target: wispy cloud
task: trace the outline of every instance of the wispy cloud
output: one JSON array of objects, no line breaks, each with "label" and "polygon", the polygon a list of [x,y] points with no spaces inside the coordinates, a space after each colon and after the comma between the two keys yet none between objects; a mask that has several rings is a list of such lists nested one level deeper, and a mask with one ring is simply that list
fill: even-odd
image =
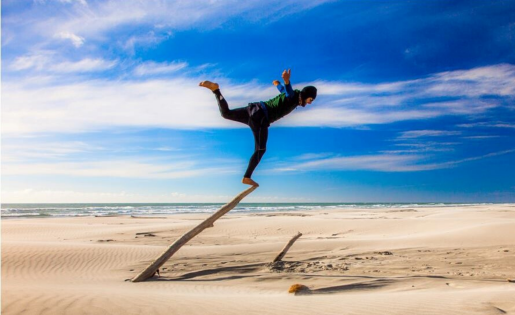
[{"label": "wispy cloud", "polygon": [[147,163],[128,160],[113,160],[111,161],[64,162],[58,163],[4,163],[2,170],[2,175],[40,175],[92,177],[136,178],[141,179],[171,179],[195,177],[201,176],[207,174],[230,174],[235,172],[234,167],[202,167],[198,165],[193,161],[187,161],[171,163],[165,163],[157,161],[152,161]]},{"label": "wispy cloud", "polygon": [[34,69],[39,70],[44,69],[46,65],[48,65],[50,58],[50,53],[39,53],[37,54],[33,54],[21,56],[16,58],[10,65],[10,69],[17,71],[29,69]]},{"label": "wispy cloud", "polygon": [[398,139],[411,139],[425,137],[437,137],[448,136],[459,135],[462,133],[459,131],[453,131],[433,130],[412,130],[410,131],[402,132]]},{"label": "wispy cloud", "polygon": [[139,65],[134,69],[134,73],[139,76],[164,74],[173,73],[185,68],[189,65],[184,62],[170,62],[160,63],[150,62],[146,62]]},{"label": "wispy cloud", "polygon": [[43,4],[43,5],[49,3],[55,2],[56,3],[70,4],[77,3],[87,6],[87,1],[85,0],[34,0],[34,3]]},{"label": "wispy cloud", "polygon": [[[37,47],[46,46],[50,43],[49,39],[56,34],[63,34],[76,45],[83,42],[110,43],[114,34],[126,49],[131,50],[136,45],[153,45],[165,39],[176,30],[190,29],[194,28],[203,30],[216,28],[232,18],[237,17],[248,23],[273,20],[321,5],[329,1],[298,1],[288,0],[277,3],[266,1],[239,1],[233,0],[220,2],[208,0],[194,1],[130,0],[124,1],[122,6],[118,1],[110,0],[104,1],[68,0],[38,0],[33,2],[32,6],[14,16],[3,17],[3,28],[7,29],[9,34],[19,38],[31,38],[33,41],[18,41],[17,47],[25,46],[25,51],[29,51]],[[130,29],[130,32],[120,32],[121,28]],[[16,42],[14,37],[7,44]],[[11,31],[16,28],[16,35]],[[25,23],[18,23],[21,19]]]},{"label": "wispy cloud", "polygon": [[404,172],[425,171],[455,167],[461,164],[497,156],[514,153],[515,150],[505,150],[503,151],[495,152],[479,156],[462,159],[440,162],[430,162],[432,156],[417,154],[388,154],[349,156],[344,157],[340,156],[317,159],[300,163],[288,163],[288,167],[277,166],[274,171],[286,172],[291,171],[368,171],[391,172]]},{"label": "wispy cloud", "polygon": [[13,178],[20,176],[40,176],[54,178],[58,176],[65,176],[71,178],[92,178],[96,180],[104,178],[161,179],[159,180],[191,178],[208,175],[222,176],[234,174],[238,170],[244,167],[246,161],[235,159],[220,158],[206,155],[206,150],[198,150],[194,152],[185,152],[180,148],[175,148],[147,138],[143,139],[137,138],[131,139],[126,136],[120,138],[115,134],[113,139],[108,134],[99,139],[96,135],[86,135],[84,141],[74,140],[67,140],[57,137],[42,136],[31,138],[6,138],[2,144],[2,176],[9,176]]},{"label": "wispy cloud", "polygon": [[100,59],[92,59],[88,58],[73,62],[64,62],[52,65],[49,70],[62,73],[75,72],[95,72],[107,70],[113,68],[117,63],[117,61],[112,61]]},{"label": "wispy cloud", "polygon": [[172,33],[170,32],[166,32],[162,33],[154,31],[149,31],[142,34],[133,35],[127,38],[120,39],[118,43],[123,49],[123,50],[131,56],[135,54],[138,49],[142,48],[146,48],[155,46],[164,41],[170,37]]},{"label": "wispy cloud", "polygon": [[[16,81],[4,80],[4,97],[3,102],[4,118],[2,129],[5,133],[62,132],[75,132],[124,127],[159,127],[180,129],[244,127],[241,125],[221,119],[212,93],[198,86],[198,82],[205,78],[188,77],[183,74],[188,68],[185,63],[146,63],[136,67],[134,71],[142,74],[173,72],[175,78],[153,79],[143,81],[98,79],[69,84],[58,77],[39,80],[35,77]],[[515,77],[515,66],[501,65],[469,70],[473,73],[489,73],[490,77],[479,77],[480,81],[474,81],[475,75],[467,75],[468,71],[458,71],[459,75],[449,72],[414,81],[403,81],[395,83],[372,85],[358,91],[346,88],[346,83],[314,82],[319,88],[319,96],[313,105],[296,110],[288,119],[280,120],[278,126],[314,126],[339,127],[384,124],[402,121],[428,119],[451,115],[460,115],[469,119],[503,105],[494,99],[490,101],[479,100],[478,90],[489,88],[485,92],[490,96],[505,97],[506,87]],[[271,98],[277,93],[273,88],[252,82],[245,84],[233,84],[226,79],[220,78],[221,87],[232,108],[244,106],[250,101]],[[64,62],[50,67],[55,72],[76,72],[109,69],[115,65],[116,61],[86,59],[76,62]],[[15,64],[15,69],[37,68],[46,65],[45,55],[23,56]],[[458,78],[467,78],[459,83],[462,88],[447,90],[433,88],[444,85],[451,79],[456,86]],[[463,99],[451,103],[447,101],[436,107],[434,97],[457,97],[461,95]],[[488,79],[493,77],[493,73],[498,73],[495,83],[505,82],[496,88]],[[511,124],[498,124],[498,126],[508,128]],[[327,84],[330,91],[328,96],[325,91]]]},{"label": "wispy cloud", "polygon": [[104,147],[87,143],[82,141],[60,141],[38,138],[31,141],[16,139],[16,141],[5,140],[2,146],[2,161],[6,166],[6,163],[18,163],[37,160],[40,161],[51,161],[55,162],[64,159],[64,160],[69,159],[70,155],[77,154],[75,155],[102,151],[107,149]]},{"label": "wispy cloud", "polygon": [[[127,127],[157,127],[185,129],[196,128],[225,128],[234,125],[220,118],[215,100],[210,92],[198,87],[198,81],[178,79],[166,80],[154,80],[142,82],[107,82],[102,80],[64,85],[60,85],[51,82],[40,87],[37,79],[34,85],[32,78],[30,82],[4,83],[4,91],[10,91],[4,94],[2,132],[8,134],[45,133],[71,133]],[[24,83],[29,84],[28,89]]]},{"label": "wispy cloud", "polygon": [[62,39],[70,40],[73,45],[78,48],[79,47],[81,47],[84,43],[84,38],[76,35],[72,33],[68,32],[61,32],[57,34],[57,38],[58,37]]},{"label": "wispy cloud", "polygon": [[290,167],[292,169],[302,171],[325,170],[360,170],[383,171],[391,172],[406,171],[413,171],[416,166],[414,164],[422,159],[424,157],[417,155],[396,155],[382,154],[380,155],[366,155],[346,157],[335,157],[319,159],[297,164]]},{"label": "wispy cloud", "polygon": [[463,124],[459,124],[458,127],[469,128],[481,127],[494,128],[504,128],[513,129],[515,128],[515,124],[510,122],[492,121],[488,121],[490,122],[480,122]]},{"label": "wispy cloud", "polygon": [[512,101],[515,94],[515,65],[502,64],[466,70],[439,73],[423,78],[415,80],[376,84],[342,83],[322,81],[311,83],[319,87],[319,96],[311,111],[299,111],[296,116],[283,124],[287,125],[344,127],[366,124],[382,124],[400,121],[435,118],[449,115],[471,117],[479,116]]},{"label": "wispy cloud", "polygon": [[500,136],[494,135],[490,135],[488,136],[470,136],[462,137],[466,139],[480,140],[496,138],[502,137]]},{"label": "wispy cloud", "polygon": [[114,60],[106,60],[98,58],[93,59],[91,58],[85,58],[77,61],[61,60],[53,53],[46,51],[22,56],[16,58],[9,68],[15,71],[25,71],[29,70],[35,73],[35,72],[55,74],[62,73],[66,74],[73,73],[100,72],[111,69],[117,65],[118,61]]},{"label": "wispy cloud", "polygon": [[420,170],[430,170],[446,168],[452,168],[464,163],[480,160],[497,156],[508,154],[515,152],[515,149],[511,150],[507,150],[496,152],[491,153],[479,156],[462,159],[450,161],[445,162],[422,165]]},{"label": "wispy cloud", "polygon": [[440,73],[432,76],[432,80],[436,83],[427,90],[428,94],[437,94],[467,96],[496,95],[513,97],[515,94],[515,66],[508,64],[501,64],[501,65],[486,67],[481,67],[469,70],[452,71]]},{"label": "wispy cloud", "polygon": [[328,157],[332,155],[332,153],[324,152],[326,153],[309,153],[298,156],[293,159],[300,161],[319,159]]}]

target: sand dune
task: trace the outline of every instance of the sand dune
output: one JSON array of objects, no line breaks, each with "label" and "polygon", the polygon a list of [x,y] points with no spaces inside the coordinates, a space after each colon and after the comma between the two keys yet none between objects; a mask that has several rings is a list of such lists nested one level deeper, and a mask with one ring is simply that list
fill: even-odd
[{"label": "sand dune", "polygon": [[[2,314],[274,314],[285,313],[308,314],[515,314],[515,284],[506,280],[515,278],[515,207],[511,205],[485,205],[485,206],[397,209],[344,209],[266,214],[230,214],[216,222],[214,227],[206,230],[185,246],[163,266],[159,277],[140,283],[124,281],[134,276],[176,239],[207,216],[203,214],[170,216],[166,218],[97,217],[40,219],[11,219],[2,221]],[[303,233],[280,264],[269,264],[288,240],[299,231]],[[297,283],[307,286],[310,290],[298,295],[288,294],[288,287]]]}]

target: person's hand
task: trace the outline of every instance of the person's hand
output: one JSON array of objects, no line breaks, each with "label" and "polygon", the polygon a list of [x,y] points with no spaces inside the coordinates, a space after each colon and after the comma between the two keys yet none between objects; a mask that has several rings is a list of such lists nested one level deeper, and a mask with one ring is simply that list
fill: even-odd
[{"label": "person's hand", "polygon": [[273,83],[274,86],[277,86],[281,83],[277,80],[274,80]]},{"label": "person's hand", "polygon": [[282,77],[285,84],[289,84],[290,82],[291,69],[287,69],[289,70],[284,70],[282,74]]}]

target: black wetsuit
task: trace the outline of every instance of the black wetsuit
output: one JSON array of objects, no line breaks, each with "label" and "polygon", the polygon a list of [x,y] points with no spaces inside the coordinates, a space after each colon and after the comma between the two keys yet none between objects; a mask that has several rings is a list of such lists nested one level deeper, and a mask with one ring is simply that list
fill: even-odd
[{"label": "black wetsuit", "polygon": [[[268,127],[270,126],[269,115],[272,114],[272,122],[291,112],[296,106],[295,99],[298,105],[299,90],[292,91],[290,86],[285,98],[284,92],[271,100],[266,102],[249,103],[247,107],[230,110],[227,102],[218,89],[213,92],[216,97],[222,117],[248,125],[251,129],[253,133],[255,142],[255,151],[251,157],[246,171],[244,177],[250,178],[253,172],[259,163],[266,150],[266,146],[268,135]],[[280,100],[281,109],[287,105],[290,108],[284,112],[283,116],[273,115],[279,107],[270,107],[268,103],[276,99]],[[282,86],[278,86],[278,90],[282,91]]]}]

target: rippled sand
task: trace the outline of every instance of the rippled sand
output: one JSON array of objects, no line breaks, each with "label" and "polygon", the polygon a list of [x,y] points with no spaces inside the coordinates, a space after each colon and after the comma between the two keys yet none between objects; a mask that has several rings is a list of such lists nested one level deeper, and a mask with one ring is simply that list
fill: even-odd
[{"label": "rippled sand", "polygon": [[[164,218],[101,217],[36,219],[11,219],[2,221],[2,314],[278,314],[282,313],[309,314],[515,314],[515,284],[508,281],[515,278],[515,204],[461,207],[312,211],[266,214],[228,214],[183,247],[161,269],[160,276],[141,283],[126,281],[143,269],[176,239],[206,218],[206,214],[168,216]],[[299,231],[304,234],[292,247],[281,263],[270,264],[288,240]],[[296,295],[287,292],[292,284],[301,284],[309,288]]]}]

